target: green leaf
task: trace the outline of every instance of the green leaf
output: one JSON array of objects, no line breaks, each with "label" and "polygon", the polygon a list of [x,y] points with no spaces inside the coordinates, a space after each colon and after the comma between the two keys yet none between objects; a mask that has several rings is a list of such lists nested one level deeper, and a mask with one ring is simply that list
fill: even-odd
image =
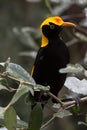
[{"label": "green leaf", "polygon": [[42,122],[43,116],[41,105],[39,102],[33,109],[31,112],[29,122],[29,128],[27,129],[32,130],[40,130]]},{"label": "green leaf", "polygon": [[78,106],[76,105],[72,107],[73,112],[77,114],[78,114],[82,111],[80,111],[80,106]]},{"label": "green leaf", "polygon": [[53,115],[54,114],[51,114],[43,118],[43,122],[41,127],[42,129],[44,125],[45,127],[45,124],[48,124],[46,123],[52,121],[53,118],[54,120]]},{"label": "green leaf", "polygon": [[54,108],[58,109],[62,106],[58,103],[54,103],[53,105],[53,109]]},{"label": "green leaf", "polygon": [[4,90],[2,89],[6,90],[10,91],[6,88],[7,87],[1,84],[0,85],[0,90]]},{"label": "green leaf", "polygon": [[87,125],[87,113],[85,116],[85,121]]},{"label": "green leaf", "polygon": [[4,67],[5,66],[5,62],[1,62],[0,65],[0,66]]},{"label": "green leaf", "polygon": [[4,116],[4,120],[6,128],[9,130],[16,130],[17,122],[16,117],[16,113],[13,107],[11,105],[5,112]]},{"label": "green leaf", "polygon": [[0,78],[0,84],[5,85],[3,86],[8,86],[8,84],[7,79],[3,78]]},{"label": "green leaf", "polygon": [[36,58],[37,52],[35,51],[27,51],[25,52],[20,52],[20,56],[25,56],[30,57],[34,59]]},{"label": "green leaf", "polygon": [[12,99],[8,105],[8,106],[14,104],[21,96],[30,91],[33,96],[34,94],[34,92],[32,88],[28,86],[21,84],[20,83],[19,87],[14,95]]},{"label": "green leaf", "polygon": [[8,86],[7,88],[8,85],[7,80],[3,78],[0,78],[0,90],[5,89],[3,90],[8,90],[9,92]]},{"label": "green leaf", "polygon": [[56,113],[52,116],[62,118],[64,117],[71,116],[73,114],[71,112],[67,110],[63,110],[63,111]]},{"label": "green leaf", "polygon": [[0,125],[4,126],[4,113],[5,111],[3,107],[0,107]]},{"label": "green leaf", "polygon": [[49,91],[50,89],[50,87],[49,86],[45,86],[38,84],[37,83],[34,87],[35,92],[36,91],[41,91],[39,90],[44,91]]},{"label": "green leaf", "polygon": [[0,114],[0,124],[1,126],[5,126],[4,121],[4,116],[1,116]]},{"label": "green leaf", "polygon": [[[35,41],[31,35],[31,34],[26,32],[26,34],[24,31],[23,35],[24,33],[24,38],[27,40],[23,40],[27,42],[25,44],[29,47],[36,50],[36,52],[39,48],[36,43]],[[23,41],[23,43],[24,43],[24,42]]]},{"label": "green leaf", "polygon": [[78,125],[85,125],[87,128],[87,123],[80,121],[79,120]]},{"label": "green leaf", "polygon": [[0,65],[0,66],[4,67],[4,69],[5,71],[7,67],[10,62],[10,61],[11,60],[9,56],[8,58],[5,62],[1,62]]},{"label": "green leaf", "polygon": [[23,45],[24,45],[31,48],[36,50],[37,52],[38,48],[38,47],[34,39],[31,34],[32,33],[30,33],[26,31],[22,28],[23,29],[15,28],[13,30],[16,35]]},{"label": "green leaf", "polygon": [[28,128],[28,124],[25,122],[21,120],[17,119],[17,128],[22,128],[27,129]]},{"label": "green leaf", "polygon": [[0,78],[0,90],[5,89],[3,90],[8,90],[8,92],[10,88],[8,87],[8,83],[6,79],[4,78]]},{"label": "green leaf", "polygon": [[9,75],[16,78],[21,81],[32,82],[30,83],[35,84],[35,81],[34,80],[26,70],[19,65],[13,63],[9,63],[9,65],[8,65],[6,70],[7,72],[8,74],[9,72]]},{"label": "green leaf", "polygon": [[79,64],[74,64],[76,65],[71,64],[67,65],[67,66],[68,67],[60,69],[59,72],[62,73],[80,73],[84,71],[84,68]]},{"label": "green leaf", "polygon": [[[5,111],[4,108],[0,107],[0,124],[1,126],[5,126],[5,119],[4,119],[4,113]],[[17,119],[17,128],[25,128],[26,129],[28,128],[28,124],[26,122],[22,121],[23,120]],[[9,107],[10,109],[13,109],[13,108]],[[6,109],[6,114],[8,109]],[[15,110],[10,110],[10,112]],[[12,117],[13,115],[11,115]],[[13,114],[11,113],[11,114]],[[10,121],[11,122],[11,121]]]}]

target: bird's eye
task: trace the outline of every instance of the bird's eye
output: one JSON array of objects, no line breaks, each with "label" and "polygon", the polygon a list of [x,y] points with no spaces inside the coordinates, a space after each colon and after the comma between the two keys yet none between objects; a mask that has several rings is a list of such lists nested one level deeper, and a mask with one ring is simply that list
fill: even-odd
[{"label": "bird's eye", "polygon": [[50,29],[54,29],[55,27],[55,25],[51,24],[50,27]]}]

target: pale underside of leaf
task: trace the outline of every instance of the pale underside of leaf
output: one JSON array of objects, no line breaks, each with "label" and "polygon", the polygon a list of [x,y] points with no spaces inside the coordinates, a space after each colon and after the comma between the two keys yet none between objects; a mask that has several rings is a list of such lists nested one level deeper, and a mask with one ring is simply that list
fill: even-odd
[{"label": "pale underside of leaf", "polygon": [[66,81],[64,85],[69,89],[74,92],[78,94],[87,95],[87,80],[85,79],[80,80],[75,77],[68,77],[66,80]]}]

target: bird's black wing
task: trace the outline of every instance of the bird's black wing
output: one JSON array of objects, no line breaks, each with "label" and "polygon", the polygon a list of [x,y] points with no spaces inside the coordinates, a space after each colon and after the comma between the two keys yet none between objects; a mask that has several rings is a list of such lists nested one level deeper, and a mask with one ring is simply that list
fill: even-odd
[{"label": "bird's black wing", "polygon": [[[33,66],[32,71],[32,76],[36,82],[36,83],[44,85],[47,85],[43,83],[45,82],[43,78],[44,77],[42,77],[44,73],[43,72],[44,66],[43,68],[45,54],[45,48],[43,47],[44,48],[40,48],[38,52]],[[42,80],[43,80],[43,81],[42,82]]]}]

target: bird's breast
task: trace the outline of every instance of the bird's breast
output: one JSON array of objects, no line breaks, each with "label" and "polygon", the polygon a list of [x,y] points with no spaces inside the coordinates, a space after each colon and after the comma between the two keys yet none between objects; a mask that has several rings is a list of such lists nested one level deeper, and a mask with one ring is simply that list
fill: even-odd
[{"label": "bird's breast", "polygon": [[52,80],[54,79],[54,82],[56,78],[57,79],[61,74],[58,72],[60,68],[63,68],[68,64],[69,60],[69,55],[67,47],[63,43],[59,44],[57,42],[54,44],[49,44],[45,47],[42,47],[40,48],[36,58],[35,65],[35,67],[33,75],[34,79],[38,82],[36,83],[41,83],[42,85],[45,81],[49,81],[49,79]]},{"label": "bird's breast", "polygon": [[49,66],[50,69],[52,66],[52,69],[65,67],[66,65],[69,61],[69,53],[67,48],[65,44],[61,43],[61,44],[56,43],[54,44],[49,45],[51,44],[49,44],[44,50],[44,55],[43,53],[44,57],[43,55],[44,64],[45,62],[47,66]]}]

